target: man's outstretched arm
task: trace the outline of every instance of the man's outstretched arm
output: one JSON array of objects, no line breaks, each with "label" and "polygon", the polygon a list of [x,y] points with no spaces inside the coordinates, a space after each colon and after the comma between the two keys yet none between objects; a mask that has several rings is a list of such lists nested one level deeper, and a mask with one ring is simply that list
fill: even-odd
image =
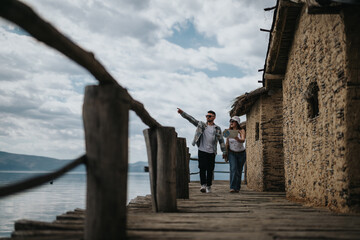
[{"label": "man's outstretched arm", "polygon": [[184,118],[186,119],[195,126],[198,126],[199,122],[199,121],[194,118],[190,115],[184,112],[182,109],[178,108],[176,109],[178,109],[178,113]]}]

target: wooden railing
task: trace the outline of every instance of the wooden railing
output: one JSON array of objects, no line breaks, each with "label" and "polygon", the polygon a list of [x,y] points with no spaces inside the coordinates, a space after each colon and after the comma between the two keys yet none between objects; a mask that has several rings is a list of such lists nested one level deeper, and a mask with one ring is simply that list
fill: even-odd
[{"label": "wooden railing", "polygon": [[[244,167],[242,173],[243,175],[244,173],[244,178],[243,183],[246,184],[247,184],[247,164],[245,161]],[[229,164],[229,162],[223,162],[215,161],[215,164]],[[215,171],[214,169],[214,173],[230,173],[229,171]],[[194,158],[190,157],[190,161],[198,161],[198,158]],[[188,174],[193,175],[199,174],[199,172],[191,172]],[[215,174],[213,176],[213,178],[215,178]]]},{"label": "wooden railing", "polygon": [[184,138],[178,138],[174,128],[161,126],[146,110],[143,104],[133,99],[123,87],[107,72],[105,68],[95,57],[93,53],[86,51],[66,37],[50,24],[38,16],[30,7],[16,0],[0,0],[0,16],[18,25],[38,40],[57,50],[86,69],[99,81],[99,85],[86,87],[83,108],[83,117],[85,136],[86,154],[57,171],[0,188],[0,197],[5,196],[31,188],[48,182],[60,176],[81,164],[85,164],[87,172],[87,188],[86,211],[84,238],[88,240],[93,239],[121,239],[126,238],[126,211],[128,156],[128,140],[129,110],[133,110],[149,128],[144,130],[149,166],[152,201],[154,212],[172,212],[177,210],[176,198],[189,198],[189,152]]},{"label": "wooden railing", "polygon": [[[228,171],[215,171],[214,169],[214,173],[231,173]],[[227,162],[221,162],[215,161],[215,164],[230,164]],[[194,158],[190,157],[190,161],[198,161],[198,158]],[[199,174],[199,172],[190,172],[190,176],[191,175]]]}]

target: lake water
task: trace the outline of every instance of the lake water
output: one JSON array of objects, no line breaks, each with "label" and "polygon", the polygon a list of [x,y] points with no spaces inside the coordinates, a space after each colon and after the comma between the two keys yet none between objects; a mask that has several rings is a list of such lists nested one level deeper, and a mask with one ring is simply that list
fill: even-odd
[{"label": "lake water", "polygon": [[[55,220],[56,216],[76,208],[80,208],[85,209],[86,195],[86,173],[80,172],[71,172],[57,179],[51,184],[45,184],[39,187],[23,192],[6,197],[0,199],[0,237],[9,237],[14,229],[14,221],[22,219],[26,219],[51,222]],[[128,177],[128,195],[127,200],[128,202],[137,196],[144,196],[150,193],[150,187],[149,174],[145,173],[129,172]],[[12,171],[0,171],[0,186],[2,186],[35,176],[42,173],[40,172]],[[215,173],[215,179],[220,180],[228,180],[230,175],[221,173]],[[199,174],[191,175],[191,181],[199,181]]]}]

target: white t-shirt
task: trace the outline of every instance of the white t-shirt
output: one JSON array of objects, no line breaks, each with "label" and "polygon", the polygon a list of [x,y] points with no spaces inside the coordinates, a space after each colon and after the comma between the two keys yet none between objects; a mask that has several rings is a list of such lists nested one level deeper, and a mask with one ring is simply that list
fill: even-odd
[{"label": "white t-shirt", "polygon": [[215,125],[208,125],[202,134],[199,147],[198,149],[201,151],[209,153],[214,153],[215,135]]},{"label": "white t-shirt", "polygon": [[[229,138],[229,147],[231,151],[237,152],[244,151],[245,149],[244,144],[239,142],[234,138]],[[240,132],[238,135],[238,138],[240,138]]]}]

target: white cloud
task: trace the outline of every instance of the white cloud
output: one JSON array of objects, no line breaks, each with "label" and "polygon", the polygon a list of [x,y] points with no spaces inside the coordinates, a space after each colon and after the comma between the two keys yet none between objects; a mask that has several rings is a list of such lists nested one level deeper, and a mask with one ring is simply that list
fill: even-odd
[{"label": "white cloud", "polygon": [[[270,28],[271,14],[263,12],[263,8],[274,5],[276,1],[233,1],[229,0],[217,1],[184,0],[180,1],[154,0],[118,1],[78,0],[51,1],[47,0],[25,0],[44,18],[85,49],[94,53],[96,57],[123,87],[127,88],[132,96],[144,104],[149,113],[163,125],[175,127],[180,137],[186,137],[192,154],[196,154],[197,148],[190,146],[195,128],[177,114],[176,108],[180,107],[200,120],[204,120],[207,110],[212,109],[217,112],[216,123],[223,128],[228,126],[229,111],[232,101],[235,97],[260,86],[257,82],[262,76],[256,70],[263,67],[268,40],[268,33],[259,32],[259,28]],[[18,153],[40,155],[65,159],[75,158],[84,153],[84,136],[81,116],[84,86],[96,83],[93,77],[85,70],[62,55],[24,34],[6,21],[0,20],[0,150]],[[129,154],[131,162],[146,160],[146,151],[142,131],[146,127],[136,115],[131,112],[130,117]],[[189,40],[180,33],[189,21],[198,33],[192,38],[215,39],[218,43],[187,49],[168,40],[177,29],[182,42]],[[243,77],[213,76],[208,72],[220,70],[221,64],[235,65]]]}]

